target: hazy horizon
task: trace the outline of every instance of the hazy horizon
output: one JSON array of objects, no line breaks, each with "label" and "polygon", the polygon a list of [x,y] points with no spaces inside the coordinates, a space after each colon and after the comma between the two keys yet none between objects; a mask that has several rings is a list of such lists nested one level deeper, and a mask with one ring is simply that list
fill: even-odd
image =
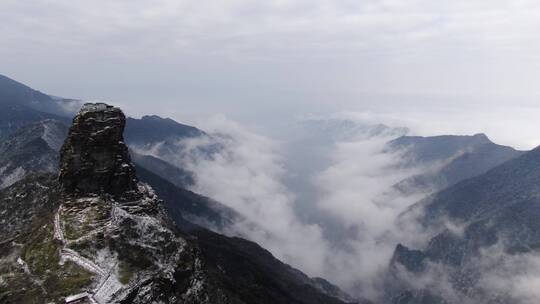
[{"label": "hazy horizon", "polygon": [[456,1],[435,4],[430,1],[304,1],[224,1],[219,4],[190,1],[115,1],[106,3],[32,0],[28,1],[2,1],[0,11],[4,25],[0,29],[4,47],[0,49],[0,72],[49,94],[92,100],[102,100],[122,105],[130,115],[156,114],[191,123],[210,115],[221,114],[249,125],[256,125],[263,133],[274,128],[277,120],[293,121],[296,116],[345,112],[370,113],[376,117],[384,117],[394,122],[409,123],[414,132],[422,135],[487,133],[495,142],[528,150],[540,144],[540,138],[533,130],[540,129],[538,100],[540,91],[536,83],[540,76],[539,28],[540,5],[532,1]]},{"label": "hazy horizon", "polygon": [[[420,109],[394,106],[366,107],[362,109],[346,109],[329,106],[318,108],[296,106],[293,110],[289,107],[265,109],[263,104],[259,111],[245,111],[234,107],[228,110],[217,108],[213,110],[195,111],[191,109],[177,108],[186,102],[180,101],[171,104],[163,103],[152,101],[150,107],[145,103],[134,103],[112,99],[85,98],[78,95],[64,95],[52,93],[45,89],[35,87],[30,83],[20,79],[14,79],[42,92],[54,96],[79,99],[89,102],[105,102],[119,106],[130,116],[137,118],[147,115],[158,115],[165,118],[171,118],[181,123],[190,124],[204,130],[206,121],[214,119],[226,118],[241,124],[246,128],[281,141],[289,139],[285,131],[302,121],[309,118],[350,120],[365,124],[377,124],[381,123],[393,127],[403,127],[409,129],[409,135],[427,136],[448,135],[472,135],[484,132],[494,143],[511,146],[519,150],[527,150],[540,146],[540,138],[535,131],[540,124],[535,118],[540,114],[540,106],[528,105],[523,106],[495,105],[487,111],[483,105],[469,105],[465,107],[442,105],[432,105],[427,102]],[[389,99],[381,96],[371,96],[371,100]],[[413,99],[422,105],[423,98]]]}]

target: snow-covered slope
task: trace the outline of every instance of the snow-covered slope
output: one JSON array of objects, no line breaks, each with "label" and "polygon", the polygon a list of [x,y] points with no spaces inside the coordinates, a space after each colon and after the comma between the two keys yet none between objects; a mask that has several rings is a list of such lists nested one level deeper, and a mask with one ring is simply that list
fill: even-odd
[{"label": "snow-covered slope", "polygon": [[0,142],[0,189],[11,185],[29,174],[41,172],[56,172],[58,164],[58,154],[61,144],[67,133],[67,127],[59,121],[53,120],[44,120],[23,127]]}]

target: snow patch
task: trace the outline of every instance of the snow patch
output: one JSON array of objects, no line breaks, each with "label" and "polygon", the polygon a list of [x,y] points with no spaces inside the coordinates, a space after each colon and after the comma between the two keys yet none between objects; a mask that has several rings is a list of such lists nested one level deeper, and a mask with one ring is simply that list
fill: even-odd
[{"label": "snow patch", "polygon": [[62,261],[67,260],[71,261],[75,263],[81,267],[91,272],[101,276],[105,276],[106,275],[106,271],[105,271],[100,267],[88,259],[80,255],[75,251],[71,249],[67,248],[63,248],[61,251],[61,257]]},{"label": "snow patch", "polygon": [[7,175],[0,178],[0,189],[8,187],[25,177],[26,171],[25,169],[21,167],[17,167],[17,168]]},{"label": "snow patch", "polygon": [[62,242],[62,244],[65,244],[65,240],[63,232],[63,228],[61,227],[60,216],[60,209],[61,211],[60,207],[59,210],[55,213],[54,222],[54,239],[58,240]]},{"label": "snow patch", "polygon": [[17,263],[22,267],[25,273],[30,274],[30,271],[26,262],[20,257],[17,258]]},{"label": "snow patch", "polygon": [[60,136],[61,132],[58,127],[54,122],[48,121],[44,121],[42,127],[43,125],[43,133],[41,137],[47,144],[52,149],[55,151],[59,151],[63,143],[64,139]]}]

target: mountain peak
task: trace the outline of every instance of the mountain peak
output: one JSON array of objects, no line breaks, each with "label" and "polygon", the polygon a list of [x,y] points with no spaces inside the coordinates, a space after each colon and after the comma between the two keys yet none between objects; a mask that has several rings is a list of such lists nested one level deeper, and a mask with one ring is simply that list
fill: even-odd
[{"label": "mountain peak", "polygon": [[127,147],[124,142],[123,135],[125,124],[125,116],[120,109],[103,103],[87,103],[81,109],[74,119],[61,151],[60,160],[60,170],[59,181],[64,191],[68,194],[80,195],[99,194],[103,193],[110,194],[116,197],[122,197],[129,193],[134,193],[138,190],[134,167],[131,162]]},{"label": "mountain peak", "polygon": [[491,143],[491,141],[485,133],[476,133],[478,134],[474,134],[473,137],[474,138],[479,141],[485,143]]}]

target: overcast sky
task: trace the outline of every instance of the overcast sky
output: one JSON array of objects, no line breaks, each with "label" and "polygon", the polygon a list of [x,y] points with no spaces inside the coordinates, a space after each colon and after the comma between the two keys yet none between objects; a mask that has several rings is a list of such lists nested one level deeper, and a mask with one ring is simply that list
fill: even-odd
[{"label": "overcast sky", "polygon": [[129,114],[155,113],[185,120],[221,112],[237,120],[249,122],[274,121],[308,113],[356,112],[367,113],[398,123],[407,122],[416,127],[418,133],[443,132],[467,133],[484,132],[503,143],[527,149],[540,143],[540,1],[454,0],[383,0],[345,1],[322,0],[273,1],[129,0],[122,1],[24,0],[1,0],[0,5],[0,72],[45,92],[62,96],[104,100],[128,106]]}]

